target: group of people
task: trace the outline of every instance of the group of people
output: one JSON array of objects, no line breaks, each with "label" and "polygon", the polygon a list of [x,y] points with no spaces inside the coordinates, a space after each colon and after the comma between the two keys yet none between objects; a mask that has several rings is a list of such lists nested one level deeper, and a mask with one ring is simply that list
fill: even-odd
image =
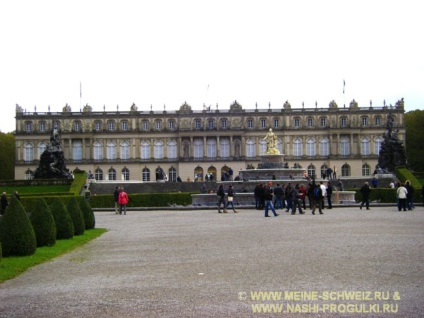
[{"label": "group of people", "polygon": [[225,191],[223,185],[220,185],[217,191],[218,201],[218,213],[228,213],[227,208],[231,205],[232,209],[234,213],[238,213],[234,206],[234,195],[235,193],[232,185],[229,185],[228,189],[227,190],[227,202],[225,199]]},{"label": "group of people", "polygon": [[[7,197],[7,193],[5,192],[3,192],[0,201],[0,215],[4,215],[5,212],[9,204],[8,198]],[[18,192],[19,191],[15,191],[12,195],[12,197],[14,197],[19,200],[20,200],[20,196]]]},{"label": "group of people", "polygon": [[[396,195],[397,197],[397,203],[398,211],[402,211],[401,210],[405,211],[409,210],[410,211],[414,209],[415,207],[413,202],[414,188],[408,180],[404,183],[401,183],[397,185]],[[424,187],[423,185],[422,192],[423,197],[424,195]],[[423,205],[424,203],[424,196],[423,198]]]},{"label": "group of people", "polygon": [[128,204],[129,200],[129,199],[128,195],[123,187],[116,186],[115,189],[114,193],[115,207],[115,213],[118,214],[122,215],[122,212],[125,216],[126,214],[126,205]]},{"label": "group of people", "polygon": [[306,201],[308,201],[309,210],[312,210],[312,214],[315,214],[315,210],[318,208],[320,214],[323,214],[322,210],[324,209],[325,203],[325,197],[327,200],[327,207],[332,210],[332,198],[333,186],[329,180],[325,186],[323,181],[317,183],[313,179],[306,187],[302,184],[292,185],[290,182],[286,185],[277,183],[275,187],[273,186],[272,182],[257,185],[254,190],[256,209],[265,210],[265,217],[269,217],[269,209],[273,212],[274,216],[278,216],[275,210],[278,209],[285,209],[286,213],[291,211],[292,215],[296,214],[297,209],[300,214],[305,214],[304,210],[306,210]]}]

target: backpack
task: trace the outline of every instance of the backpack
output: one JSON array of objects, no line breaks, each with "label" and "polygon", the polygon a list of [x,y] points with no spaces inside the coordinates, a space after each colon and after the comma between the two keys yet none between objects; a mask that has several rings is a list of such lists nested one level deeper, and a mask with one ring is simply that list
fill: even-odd
[{"label": "backpack", "polygon": [[319,187],[315,187],[314,192],[314,198],[321,198],[322,194],[321,188],[318,186]]}]

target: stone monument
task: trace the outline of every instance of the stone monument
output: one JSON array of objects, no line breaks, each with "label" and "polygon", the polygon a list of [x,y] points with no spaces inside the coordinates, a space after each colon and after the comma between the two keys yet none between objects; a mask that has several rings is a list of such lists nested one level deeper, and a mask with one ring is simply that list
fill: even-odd
[{"label": "stone monument", "polygon": [[36,170],[34,174],[34,179],[53,179],[62,178],[72,179],[72,176],[69,171],[66,167],[64,160],[64,156],[63,151],[61,147],[61,141],[58,128],[54,127],[51,132],[50,141],[46,149],[40,157],[40,161],[39,166]]},{"label": "stone monument", "polygon": [[404,147],[401,141],[398,140],[397,134],[399,130],[394,129],[395,124],[393,115],[390,113],[387,118],[386,132],[384,134],[383,138],[384,138],[379,154],[378,162],[379,168],[384,172],[394,172],[396,166],[406,166],[406,156]]}]

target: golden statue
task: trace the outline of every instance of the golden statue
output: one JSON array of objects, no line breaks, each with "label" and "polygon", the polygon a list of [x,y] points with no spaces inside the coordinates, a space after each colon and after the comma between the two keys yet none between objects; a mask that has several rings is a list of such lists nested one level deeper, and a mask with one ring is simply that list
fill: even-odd
[{"label": "golden statue", "polygon": [[267,141],[267,145],[266,154],[269,154],[276,155],[280,154],[279,150],[276,148],[277,142],[277,137],[273,132],[271,127],[268,132],[267,135],[262,139]]}]

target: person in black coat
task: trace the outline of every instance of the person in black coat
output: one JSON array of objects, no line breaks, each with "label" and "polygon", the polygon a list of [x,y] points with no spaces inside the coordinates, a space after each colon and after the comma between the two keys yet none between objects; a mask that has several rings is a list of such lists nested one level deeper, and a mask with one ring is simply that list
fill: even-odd
[{"label": "person in black coat", "polygon": [[368,183],[369,182],[365,182],[363,186],[361,187],[360,191],[362,195],[362,201],[360,207],[361,210],[364,204],[366,205],[366,209],[369,210],[369,201],[371,189]]},{"label": "person in black coat", "polygon": [[332,209],[332,203],[331,198],[333,190],[333,188],[331,182],[328,182],[327,185],[326,191],[328,206],[329,209]]},{"label": "person in black coat", "polygon": [[3,192],[1,198],[1,208],[0,213],[2,216],[5,212],[8,205],[7,195],[6,192]]}]

